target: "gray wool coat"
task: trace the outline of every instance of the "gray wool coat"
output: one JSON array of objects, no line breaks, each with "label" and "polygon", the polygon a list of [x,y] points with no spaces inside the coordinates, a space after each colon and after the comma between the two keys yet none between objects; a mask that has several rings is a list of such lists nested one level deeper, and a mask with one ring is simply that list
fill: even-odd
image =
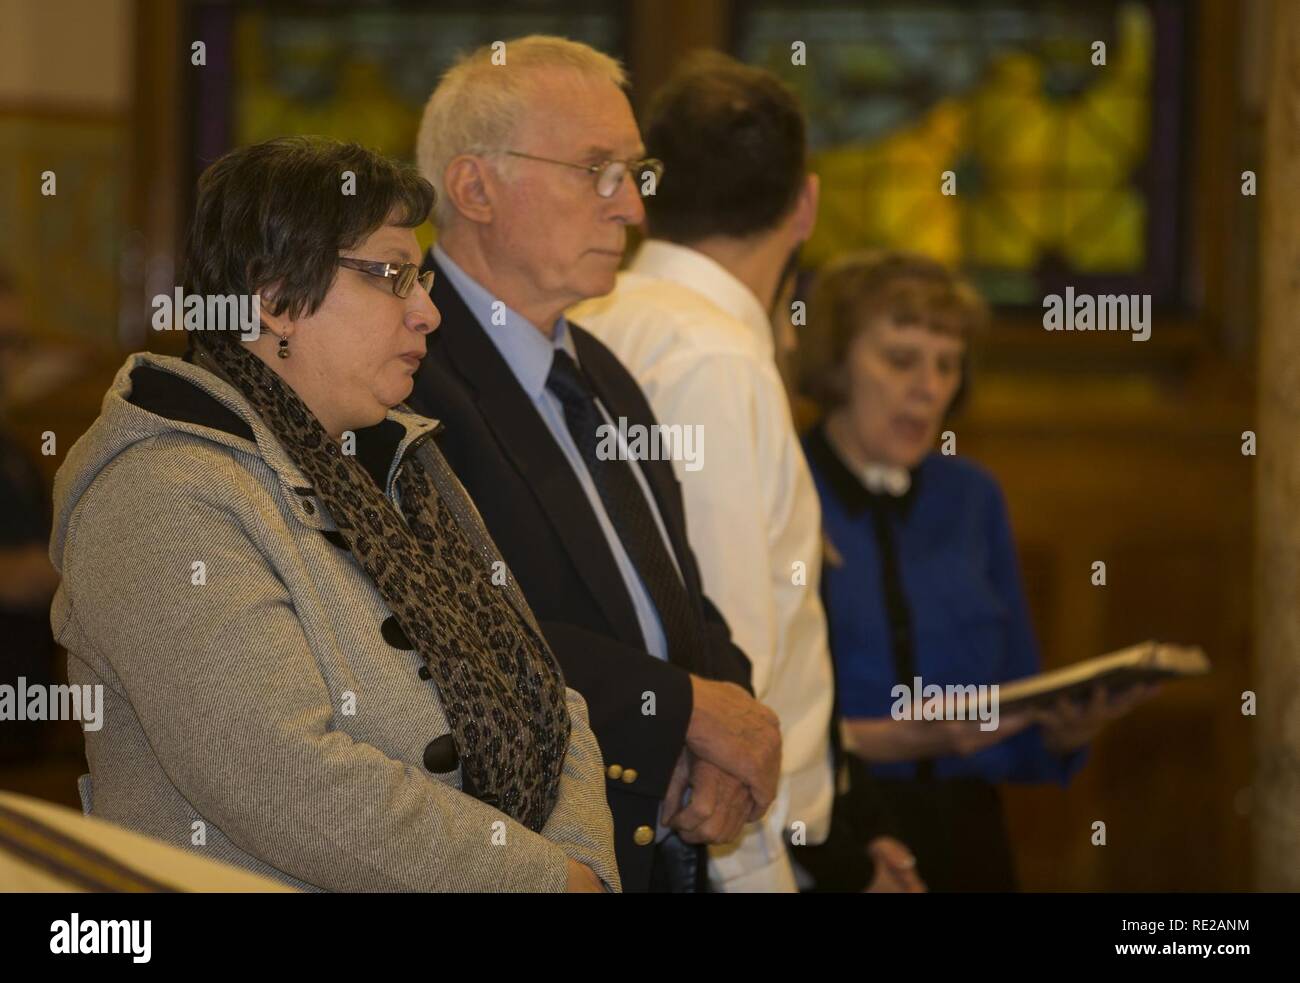
[{"label": "gray wool coat", "polygon": [[[581,696],[568,689],[572,733],[556,806],[540,835],[461,791],[457,754],[436,688],[372,582],[340,540],[322,502],[243,396],[222,378],[181,359],[143,353],[129,356],[104,399],[100,417],[73,447],[57,475],[51,557],[63,578],[50,613],[55,636],[67,650],[70,683],[103,685],[102,729],[84,732],[91,779],[82,788],[86,812],[304,889],[347,891],[563,891],[569,857],[588,865],[615,891],[619,885],[600,754]],[[381,427],[393,445],[372,471],[394,497],[393,477],[408,450],[433,472],[447,467],[429,434],[437,423],[398,407]],[[471,504],[461,519],[487,538]]]}]

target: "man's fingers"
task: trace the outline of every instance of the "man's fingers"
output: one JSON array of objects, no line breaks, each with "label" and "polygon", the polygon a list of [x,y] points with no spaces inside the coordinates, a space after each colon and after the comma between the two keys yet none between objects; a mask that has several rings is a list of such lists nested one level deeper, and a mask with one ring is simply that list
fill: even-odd
[{"label": "man's fingers", "polygon": [[671,825],[671,820],[681,807],[682,798],[686,789],[689,776],[689,769],[687,765],[687,753],[684,749],[671,776],[669,785],[664,800],[662,813],[663,821],[666,825]]},{"label": "man's fingers", "polygon": [[779,759],[774,770],[750,754],[746,753],[743,757],[729,760],[719,760],[706,755],[701,757],[719,771],[731,776],[744,786],[760,808],[759,815],[765,812],[775,798],[779,776]]},{"label": "man's fingers", "polygon": [[726,819],[717,842],[722,843],[729,843],[741,836],[751,810],[752,798],[744,787],[738,784],[737,793],[729,799],[726,814]]},{"label": "man's fingers", "polygon": [[678,836],[684,842],[693,845],[707,845],[710,841],[701,833],[695,831],[685,830],[676,830]]},{"label": "man's fingers", "polygon": [[722,844],[729,843],[738,837],[740,831],[743,826],[743,821],[735,820],[724,811],[713,815],[689,833],[681,833],[683,840],[690,836],[695,838],[687,841],[692,842],[711,844]]},{"label": "man's fingers", "polygon": [[780,775],[781,755],[781,741],[779,721],[773,711],[744,694],[747,703],[740,717],[742,722],[734,733],[721,732],[710,726],[702,726],[690,746],[696,756],[712,763],[722,770],[741,780],[765,811],[775,797]]},{"label": "man's fingers", "polygon": [[744,782],[755,803],[761,807],[761,811],[765,812],[775,798],[779,779],[779,757],[777,757],[774,767],[764,769],[754,780],[748,780]]},{"label": "man's fingers", "polygon": [[700,833],[699,827],[716,811],[718,799],[718,790],[715,771],[698,761],[690,771],[691,800],[670,825],[680,833]]},{"label": "man's fingers", "polygon": [[722,844],[729,843],[739,837],[744,825],[744,816],[724,809],[713,813],[698,824],[688,829],[679,829],[678,833],[685,842],[700,844]]},{"label": "man's fingers", "polygon": [[683,809],[678,812],[669,825],[673,829],[682,834],[695,832],[708,818],[711,814],[711,809],[707,809],[704,803],[693,788],[691,800]]},{"label": "man's fingers", "polygon": [[740,835],[753,802],[744,783],[709,762],[700,760],[696,762],[691,774],[692,787],[702,789],[707,810],[697,817],[686,810],[675,827],[686,842],[728,843]]},{"label": "man's fingers", "polygon": [[765,809],[774,799],[780,775],[780,747],[779,742],[773,746],[756,752],[748,750],[736,761],[737,767],[729,767],[723,763],[718,763],[723,770],[732,774],[749,787],[756,800],[762,803]]},{"label": "man's fingers", "polygon": [[774,794],[746,785],[746,790],[754,805],[749,814],[754,822],[767,812],[775,798]]}]

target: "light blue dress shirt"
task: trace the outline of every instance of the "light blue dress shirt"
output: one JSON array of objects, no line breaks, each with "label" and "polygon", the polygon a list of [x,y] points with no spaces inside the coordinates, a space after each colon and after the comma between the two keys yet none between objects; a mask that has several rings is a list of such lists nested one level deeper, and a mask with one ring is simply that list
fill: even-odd
[{"label": "light blue dress shirt", "polygon": [[[436,261],[509,366],[554,437],[584,491],[604,535],[636,611],[647,652],[661,659],[667,659],[667,642],[656,607],[620,539],[584,461],[569,432],[561,402],[546,386],[556,348],[562,349],[578,363],[577,353],[564,316],[557,318],[553,340],[502,301],[494,319],[493,304],[499,302],[435,244],[433,252]],[[648,504],[669,556],[681,572],[656,504],[637,462],[631,458],[624,440],[620,447]],[[595,402],[605,420],[619,430],[598,397]]]}]

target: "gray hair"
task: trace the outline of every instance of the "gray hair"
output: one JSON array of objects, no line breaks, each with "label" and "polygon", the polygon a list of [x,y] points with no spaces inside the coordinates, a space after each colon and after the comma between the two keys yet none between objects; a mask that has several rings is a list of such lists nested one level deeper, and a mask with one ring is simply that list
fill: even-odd
[{"label": "gray hair", "polygon": [[[571,69],[592,80],[608,81],[625,90],[629,81],[619,61],[583,43],[553,36],[532,35],[506,42],[494,42],[459,57],[445,73],[425,106],[415,146],[419,170],[437,191],[433,219],[438,226],[443,228],[456,213],[445,192],[444,177],[448,163],[461,154],[488,154],[503,150],[523,116],[530,89],[526,75],[529,70],[556,68]],[[508,174],[498,163],[499,173]]]}]

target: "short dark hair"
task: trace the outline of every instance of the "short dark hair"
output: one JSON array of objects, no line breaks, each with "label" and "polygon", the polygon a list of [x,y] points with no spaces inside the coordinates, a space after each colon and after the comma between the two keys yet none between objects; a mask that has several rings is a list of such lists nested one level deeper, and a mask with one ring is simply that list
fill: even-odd
[{"label": "short dark hair", "polygon": [[[335,279],[339,252],[352,247],[392,219],[399,226],[414,228],[426,220],[434,202],[434,189],[412,166],[386,158],[357,144],[318,137],[297,136],[279,138],[233,150],[212,163],[198,179],[198,198],[187,242],[183,281],[186,294],[251,294],[275,284],[274,296],[263,299],[271,313],[297,317],[317,311]],[[343,194],[345,170],[353,173],[355,194]],[[215,332],[226,341],[239,338],[234,332]]]},{"label": "short dark hair", "polygon": [[654,96],[647,114],[644,130],[648,155],[664,161],[664,175],[653,193],[645,199],[650,234],[685,245],[712,235],[743,237],[770,229],[791,211],[807,172],[806,122],[795,94],[770,71],[745,65],[718,52],[703,52],[689,57]]}]

